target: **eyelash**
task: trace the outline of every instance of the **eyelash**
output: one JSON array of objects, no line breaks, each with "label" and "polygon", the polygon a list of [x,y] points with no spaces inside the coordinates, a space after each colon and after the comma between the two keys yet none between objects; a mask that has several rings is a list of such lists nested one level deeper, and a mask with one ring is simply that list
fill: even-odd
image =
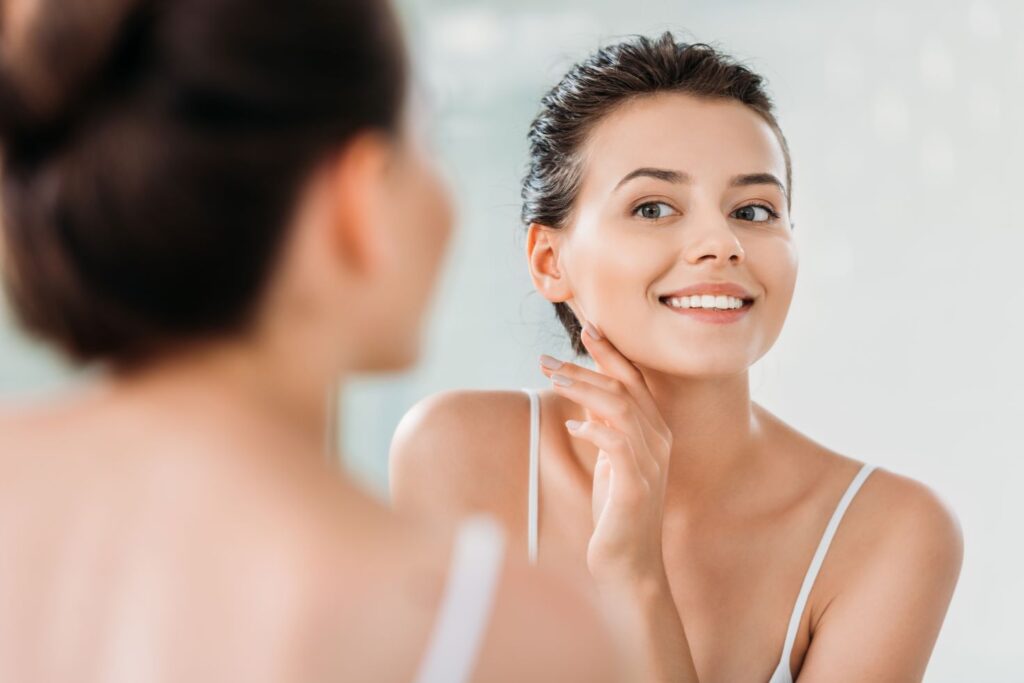
[{"label": "eyelash", "polygon": [[[665,201],[645,201],[635,206],[631,211],[631,215],[636,216],[648,221],[659,219],[655,219],[645,218],[639,215],[640,211],[645,207],[650,206],[654,206],[665,205],[671,207],[671,204]],[[672,206],[673,211],[676,211],[676,214],[681,213]]]},{"label": "eyelash", "polygon": [[[732,212],[734,214],[740,210],[746,208],[754,207],[764,209],[772,219],[768,221],[744,221],[752,223],[768,223],[779,219],[780,215],[769,206],[765,204],[756,202],[740,206]],[[631,215],[638,216],[639,211],[646,206],[663,204],[672,206],[666,202],[660,201],[647,201],[636,206],[631,210]],[[643,219],[646,220],[658,220],[656,219]]]},{"label": "eyelash", "polygon": [[746,221],[753,223],[765,223],[772,222],[779,219],[780,215],[769,206],[762,203],[750,203],[737,208],[733,213],[745,208],[755,207],[764,209],[770,216],[770,221]]}]

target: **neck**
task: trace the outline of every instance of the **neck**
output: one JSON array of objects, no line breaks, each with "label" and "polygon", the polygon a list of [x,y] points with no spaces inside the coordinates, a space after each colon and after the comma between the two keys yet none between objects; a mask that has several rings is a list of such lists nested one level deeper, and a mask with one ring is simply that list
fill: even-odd
[{"label": "neck", "polygon": [[641,369],[656,403],[673,436],[668,487],[671,498],[695,501],[718,490],[738,473],[750,459],[756,430],[756,418],[750,398],[747,372],[724,377],[708,378],[680,377],[646,369]]},{"label": "neck", "polygon": [[304,452],[333,456],[338,436],[334,427],[335,396],[342,386],[342,373],[324,370],[329,364],[317,361],[319,354],[298,348],[295,344],[275,343],[272,338],[259,340],[214,342],[181,349],[143,369],[115,374],[113,385],[123,389],[141,405],[150,404],[158,411],[208,424],[211,430],[232,431],[227,437],[252,440],[260,434],[281,438]]}]

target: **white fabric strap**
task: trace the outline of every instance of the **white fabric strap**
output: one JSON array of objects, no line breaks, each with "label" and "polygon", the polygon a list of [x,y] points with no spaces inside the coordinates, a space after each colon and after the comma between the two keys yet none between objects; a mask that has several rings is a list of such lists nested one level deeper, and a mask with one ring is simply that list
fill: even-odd
[{"label": "white fabric strap", "polygon": [[530,439],[528,495],[528,559],[530,564],[536,564],[538,555],[538,531],[539,461],[540,413],[539,398],[535,390],[524,388],[530,400]]},{"label": "white fabric strap", "polygon": [[835,534],[851,502],[870,473],[875,469],[874,465],[865,463],[851,482],[838,504],[823,534],[804,579],[789,622],[781,660],[775,674],[771,678],[770,683],[792,683],[792,676],[789,665],[798,628],[810,593]]},{"label": "white fabric strap", "polygon": [[466,519],[461,523],[454,545],[448,578],[430,641],[416,678],[415,683],[465,683],[471,679],[479,648],[488,623],[504,557],[505,536],[500,524],[489,516],[477,515]]}]

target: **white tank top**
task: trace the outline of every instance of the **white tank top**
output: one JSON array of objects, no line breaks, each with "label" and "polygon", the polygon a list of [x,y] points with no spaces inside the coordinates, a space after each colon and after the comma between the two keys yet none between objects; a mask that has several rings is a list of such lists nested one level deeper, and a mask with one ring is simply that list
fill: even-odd
[{"label": "white tank top", "polygon": [[502,528],[496,520],[484,515],[474,515],[463,520],[459,527],[454,544],[448,577],[434,627],[414,683],[464,683],[471,680],[478,653],[488,624],[505,554],[505,536]]},{"label": "white tank top", "polygon": [[[803,580],[791,614],[779,662],[768,683],[794,683],[789,664],[799,625],[810,593],[836,531],[850,503],[870,473],[876,468],[872,465],[864,464],[845,491],[825,529]],[[535,389],[523,388],[530,400],[530,443],[529,466],[528,507],[528,555],[530,563],[536,564],[538,555],[538,514],[540,469],[539,456],[540,412],[539,397]]]}]

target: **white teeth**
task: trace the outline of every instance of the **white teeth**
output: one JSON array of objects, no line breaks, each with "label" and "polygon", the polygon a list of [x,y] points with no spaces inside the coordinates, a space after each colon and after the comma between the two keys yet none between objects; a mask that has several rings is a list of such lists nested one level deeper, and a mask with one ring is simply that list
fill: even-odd
[{"label": "white teeth", "polygon": [[743,300],[738,298],[725,295],[694,295],[686,297],[672,297],[665,300],[668,305],[678,308],[699,308],[725,310],[736,309],[743,307]]}]

